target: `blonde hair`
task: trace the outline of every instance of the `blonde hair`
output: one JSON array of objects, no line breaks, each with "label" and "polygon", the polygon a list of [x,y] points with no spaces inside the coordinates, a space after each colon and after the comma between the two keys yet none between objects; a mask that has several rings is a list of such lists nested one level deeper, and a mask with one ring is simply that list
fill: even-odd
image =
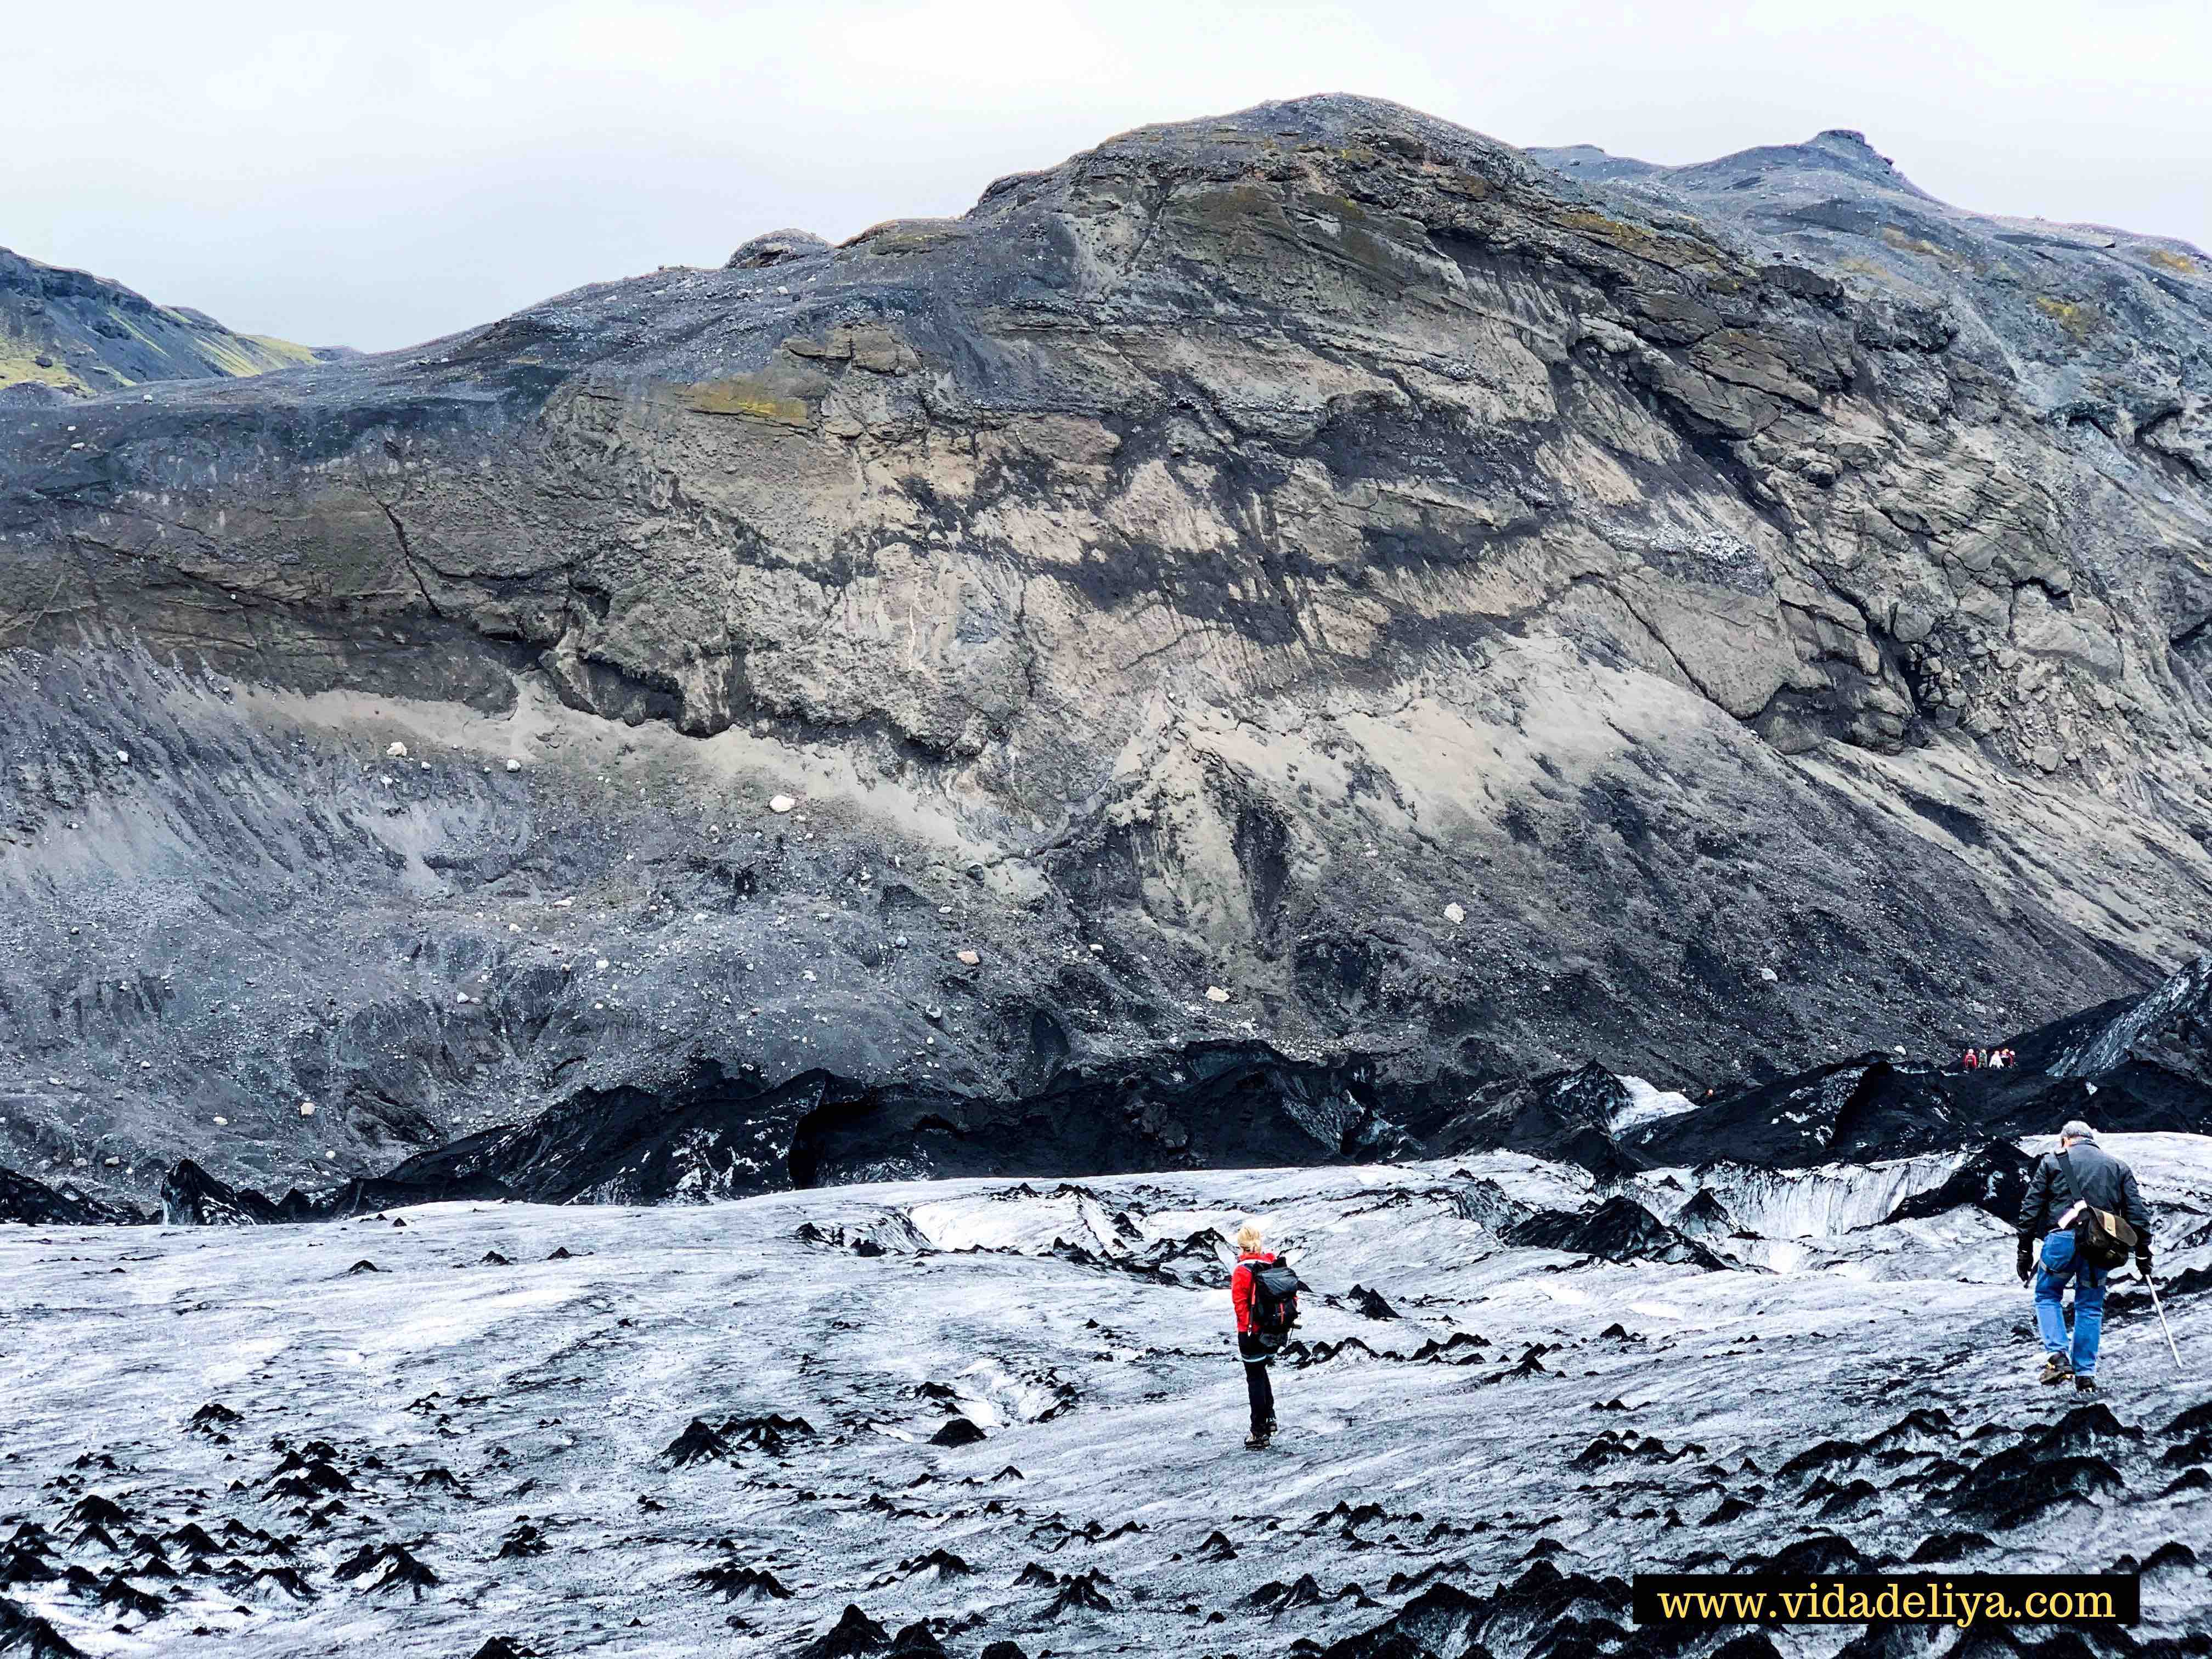
[{"label": "blonde hair", "polygon": [[1240,1225],[1233,1240],[1239,1249],[1249,1251],[1258,1249],[1262,1244],[1264,1237],[1262,1230],[1257,1220],[1247,1220]]}]

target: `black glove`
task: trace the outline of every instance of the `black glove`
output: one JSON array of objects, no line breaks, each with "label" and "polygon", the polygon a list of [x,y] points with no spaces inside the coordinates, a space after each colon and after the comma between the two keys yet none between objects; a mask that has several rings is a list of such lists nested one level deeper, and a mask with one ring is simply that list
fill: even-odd
[{"label": "black glove", "polygon": [[2135,1261],[2140,1275],[2147,1282],[2152,1276],[2152,1255],[2149,1247],[2146,1244],[2139,1247],[2135,1255]]},{"label": "black glove", "polygon": [[2017,1251],[2016,1269],[2017,1275],[2025,1285],[2033,1277],[2033,1261],[2034,1247],[2032,1240],[2023,1237],[2019,1242]]}]

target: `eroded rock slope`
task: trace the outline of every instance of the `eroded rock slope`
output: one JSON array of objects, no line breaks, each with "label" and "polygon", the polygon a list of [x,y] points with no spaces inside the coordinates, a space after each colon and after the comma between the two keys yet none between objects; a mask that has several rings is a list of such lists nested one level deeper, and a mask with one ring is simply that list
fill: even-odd
[{"label": "eroded rock slope", "polygon": [[747,243],[723,270],[676,270],[585,289],[414,352],[0,417],[0,627],[5,696],[0,1053],[16,1071],[9,1119],[53,1164],[145,1183],[179,1152],[267,1186],[356,1172],[596,1090],[662,1088],[703,1062],[779,1085],[811,1070],[1000,1099],[1035,1092],[1063,1069],[1250,1040],[1305,1059],[1373,1056],[1378,1088],[1439,1089],[1599,1060],[1671,1085],[1784,1071],[1899,1042],[1930,1052],[2147,987],[2203,939],[2212,494],[2203,452],[2212,276],[2196,251],[2153,238],[1988,220],[1931,203],[1849,134],[1671,173],[1573,152],[1542,160],[1389,104],[1325,97],[1126,135],[1050,170],[1001,180],[962,219],[886,223],[836,249],[791,232]]}]

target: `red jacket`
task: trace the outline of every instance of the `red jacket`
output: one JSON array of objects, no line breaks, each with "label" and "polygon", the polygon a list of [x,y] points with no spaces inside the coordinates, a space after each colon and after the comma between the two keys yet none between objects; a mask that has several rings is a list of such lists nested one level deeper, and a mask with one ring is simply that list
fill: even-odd
[{"label": "red jacket", "polygon": [[1241,1256],[1231,1274],[1231,1289],[1237,1333],[1241,1336],[1253,1334],[1252,1310],[1253,1296],[1252,1269],[1253,1265],[1271,1265],[1278,1259],[1273,1252],[1252,1252]]}]

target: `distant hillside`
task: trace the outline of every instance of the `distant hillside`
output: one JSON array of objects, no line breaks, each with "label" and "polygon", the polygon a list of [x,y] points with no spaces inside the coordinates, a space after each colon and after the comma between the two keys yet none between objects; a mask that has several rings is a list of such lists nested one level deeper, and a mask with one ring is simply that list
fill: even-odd
[{"label": "distant hillside", "polygon": [[195,309],[160,306],[118,283],[80,270],[50,266],[0,247],[0,403],[51,402],[99,396],[144,382],[251,375],[350,355],[342,349],[320,350],[266,337],[238,334]]}]

